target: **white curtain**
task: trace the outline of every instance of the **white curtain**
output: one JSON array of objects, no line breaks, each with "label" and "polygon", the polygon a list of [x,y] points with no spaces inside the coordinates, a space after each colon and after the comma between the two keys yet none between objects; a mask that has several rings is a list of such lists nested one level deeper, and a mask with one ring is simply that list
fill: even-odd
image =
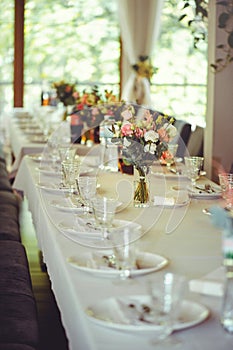
[{"label": "white curtain", "polygon": [[158,37],[160,26],[160,20],[163,3],[164,0],[118,0],[118,9],[123,49],[125,56],[122,61],[122,73],[123,79],[122,90],[122,94],[121,98],[127,101],[136,102],[142,105],[149,106],[151,105],[150,92],[150,85],[147,78],[138,76],[131,66],[134,65],[139,61],[139,56],[150,56]]}]

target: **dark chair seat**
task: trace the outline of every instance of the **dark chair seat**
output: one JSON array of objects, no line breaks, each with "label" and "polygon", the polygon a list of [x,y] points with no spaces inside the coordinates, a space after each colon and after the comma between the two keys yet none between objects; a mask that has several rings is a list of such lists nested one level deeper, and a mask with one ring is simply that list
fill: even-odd
[{"label": "dark chair seat", "polygon": [[183,158],[186,152],[188,143],[190,138],[191,132],[191,124],[188,123],[182,120],[176,120],[174,124],[178,132],[177,136],[175,138],[172,142],[173,143],[177,143],[178,145],[178,147],[176,155],[177,157],[181,157]]},{"label": "dark chair seat", "polygon": [[32,347],[26,344],[19,344],[7,343],[3,343],[5,344],[0,344],[0,350],[34,350],[37,348],[33,347]]},{"label": "dark chair seat", "polygon": [[197,125],[194,131],[192,131],[187,147],[187,155],[194,156],[203,156],[204,137],[204,128]]},{"label": "dark chair seat", "polygon": [[16,265],[14,264],[16,264],[24,266],[28,268],[28,261],[25,249],[23,245],[19,242],[15,241],[2,240],[0,244],[0,258],[1,256],[0,262],[0,266],[4,266],[10,264]]},{"label": "dark chair seat", "polygon": [[9,191],[0,190],[0,205],[5,204],[7,204],[6,203],[16,207],[17,208],[19,208],[19,197],[16,196],[13,192]]},{"label": "dark chair seat", "polygon": [[15,222],[14,218],[13,220],[10,216],[8,217],[0,217],[0,241],[5,240],[18,241],[20,242],[21,240],[19,228],[19,223]]},{"label": "dark chair seat", "polygon": [[18,249],[18,253],[15,260],[19,260],[20,263],[16,263],[9,265],[8,257],[6,257],[5,264],[3,260],[0,265],[0,334],[1,344],[7,343],[24,344],[31,346],[36,346],[39,335],[36,303],[34,297],[32,289],[31,280],[28,268],[24,264],[23,250]]},{"label": "dark chair seat", "polygon": [[[38,334],[37,314],[35,302],[34,298],[28,295],[24,294],[16,293],[18,285],[16,281],[14,289],[16,292],[7,294],[0,294],[0,334],[1,344],[8,343],[8,344],[13,343],[26,344],[30,346],[35,346],[38,342],[39,332]],[[21,270],[15,269],[21,273],[22,269]]]},{"label": "dark chair seat", "polygon": [[1,160],[0,163],[0,189],[5,191],[9,191],[12,192],[12,187],[10,181],[8,177],[8,173],[6,167],[6,165],[4,160]]}]

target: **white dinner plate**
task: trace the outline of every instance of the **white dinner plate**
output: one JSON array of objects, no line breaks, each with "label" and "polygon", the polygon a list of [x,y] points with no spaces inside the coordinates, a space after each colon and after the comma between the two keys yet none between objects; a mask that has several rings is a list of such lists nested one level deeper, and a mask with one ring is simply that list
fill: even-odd
[{"label": "white dinner plate", "polygon": [[220,187],[212,185],[212,189],[213,188],[215,192],[208,193],[204,190],[205,186],[203,185],[199,185],[198,183],[198,187],[200,188],[194,188],[190,186],[186,189],[188,189],[189,196],[193,198],[202,199],[214,199],[221,198],[221,196],[222,196]]},{"label": "white dinner plate", "polygon": [[57,193],[69,192],[69,189],[66,187],[61,187],[59,183],[50,182],[46,183],[48,182],[40,182],[36,184],[37,187],[44,190],[52,192]]},{"label": "white dinner plate", "polygon": [[[120,275],[121,271],[115,268],[114,265],[110,264],[108,259],[106,259],[106,256],[110,256],[114,253],[111,251],[107,253],[104,251],[99,251],[94,253],[90,252],[84,254],[80,256],[75,257],[73,256],[68,258],[68,261],[73,267],[88,273],[94,274],[95,276],[108,277],[116,277]],[[156,271],[160,270],[165,267],[169,263],[168,259],[162,256],[155,254],[147,252],[137,252],[136,259],[136,266],[131,271],[131,277],[147,274]]]},{"label": "white dinner plate", "polygon": [[29,142],[34,143],[46,143],[47,141],[44,137],[38,136],[32,136],[34,137],[30,137],[28,138]]},{"label": "white dinner plate", "polygon": [[[131,296],[126,296],[114,298],[114,297],[102,300],[94,304],[87,308],[86,313],[89,319],[99,325],[110,328],[123,331],[152,332],[158,331],[159,327],[158,325],[151,323],[150,313],[144,314],[145,321],[140,321],[139,318],[142,314],[142,310],[146,306],[150,307],[150,297],[147,295],[135,295]],[[182,330],[199,324],[205,320],[209,315],[209,310],[204,305],[188,300],[182,301],[181,310],[178,320],[174,326],[174,330]],[[133,304],[136,307],[132,307]]]},{"label": "white dinner plate", "polygon": [[169,180],[179,180],[177,181],[181,180],[184,181],[182,180],[186,180],[188,179],[186,175],[171,173],[173,172],[164,172],[160,170],[161,171],[157,171],[153,170],[152,172],[151,170],[151,175],[155,176],[156,177],[160,177],[165,178]]},{"label": "white dinner plate", "polygon": [[33,154],[28,154],[27,157],[28,157],[34,161],[40,163],[48,165],[46,164],[51,163],[52,163],[52,160],[50,159],[46,159],[44,155],[42,154],[44,153],[31,153]]},{"label": "white dinner plate", "polygon": [[36,170],[45,175],[54,176],[61,176],[62,172],[58,170],[57,171],[52,168],[52,167],[48,165],[48,166],[45,165],[44,167],[43,165],[41,166],[36,168]]},{"label": "white dinner plate", "polygon": [[[54,176],[61,176],[62,172],[58,170],[57,171],[52,168],[53,167],[47,166],[39,166],[41,167],[37,167],[36,170],[45,175]],[[86,174],[91,173],[95,170],[93,168],[85,167],[86,166],[81,166],[80,169],[80,174]]]},{"label": "white dinner plate", "polygon": [[83,213],[83,206],[81,203],[77,203],[74,205],[71,200],[71,199],[66,197],[62,197],[62,198],[52,200],[50,203],[51,206],[56,208],[62,211],[67,212],[79,212]]},{"label": "white dinner plate", "polygon": [[36,154],[31,153],[33,154],[29,154],[26,156],[36,162],[40,162],[44,159],[43,158],[41,153],[34,153]]},{"label": "white dinner plate", "polygon": [[[70,198],[66,197],[62,197],[62,198],[52,200],[50,203],[50,205],[62,211],[69,212],[82,212],[83,214],[83,204],[79,202],[75,202],[75,205]],[[122,204],[122,202],[118,202],[117,204],[117,208],[119,208]]]},{"label": "white dinner plate", "polygon": [[[88,239],[91,238],[95,238],[101,240],[102,236],[100,228],[96,227],[95,221],[92,217],[87,219],[83,216],[84,217],[76,216],[78,217],[71,218],[60,222],[57,227],[65,236],[76,242],[80,242],[80,238]],[[140,230],[142,226],[134,222],[123,220],[113,220],[113,226],[110,230],[126,227],[130,229],[136,229]]]},{"label": "white dinner plate", "polygon": [[35,129],[26,129],[22,132],[26,135],[31,135],[40,137],[39,136],[41,137],[39,138],[43,138],[43,132],[41,130]]}]

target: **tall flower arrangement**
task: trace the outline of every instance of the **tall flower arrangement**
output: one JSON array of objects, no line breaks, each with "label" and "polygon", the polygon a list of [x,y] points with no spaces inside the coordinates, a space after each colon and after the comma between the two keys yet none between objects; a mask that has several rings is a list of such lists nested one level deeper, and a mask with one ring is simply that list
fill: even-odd
[{"label": "tall flower arrangement", "polygon": [[127,165],[133,165],[138,172],[139,176],[139,183],[134,194],[134,199],[143,204],[148,201],[148,195],[146,180],[146,176],[149,170],[150,165],[156,160],[160,158],[164,151],[168,150],[168,144],[176,135],[177,131],[173,124],[174,119],[167,116],[152,112],[150,110],[142,108],[136,108],[132,105],[125,105],[121,115],[122,119],[115,124],[114,131],[115,136],[113,141],[121,145],[123,162]]},{"label": "tall flower arrangement", "polygon": [[136,115],[136,108],[132,105],[125,105],[121,114],[122,119],[116,123],[114,130],[114,137],[113,141],[122,144],[122,153],[123,161],[128,165],[130,164],[134,166],[141,172],[140,168],[150,166],[153,162],[155,160],[160,158],[163,152],[167,150],[168,144],[176,135],[177,131],[173,124],[175,119],[165,115],[161,115],[156,112],[152,112],[148,109],[140,108],[138,113]]}]

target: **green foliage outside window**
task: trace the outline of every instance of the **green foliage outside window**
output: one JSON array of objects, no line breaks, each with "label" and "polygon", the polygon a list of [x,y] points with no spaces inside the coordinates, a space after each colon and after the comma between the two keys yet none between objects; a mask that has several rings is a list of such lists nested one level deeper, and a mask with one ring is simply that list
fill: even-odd
[{"label": "green foliage outside window", "polygon": [[[120,49],[120,33],[117,9],[117,1],[93,0],[26,0],[25,4],[25,70],[24,74],[25,86],[25,94],[24,105],[29,106],[36,101],[40,102],[40,93],[44,86],[50,87],[51,83],[63,80],[72,84],[76,84],[78,90],[98,85],[102,90],[107,89],[118,95],[120,79],[119,69]],[[180,11],[180,1],[174,0],[165,0],[161,23],[161,30],[158,41],[155,45],[151,59],[154,67],[159,67],[151,82],[152,107],[183,119],[191,120],[199,124],[204,124],[206,103],[207,45],[203,45],[198,51],[193,48],[193,39],[187,27],[179,21]],[[0,98],[0,113],[5,103],[12,104],[13,96],[12,92],[13,72],[13,42],[14,0],[0,0],[0,28],[2,34],[0,38],[0,80],[2,92]]]}]

